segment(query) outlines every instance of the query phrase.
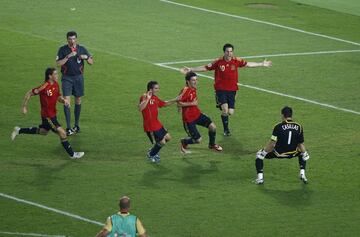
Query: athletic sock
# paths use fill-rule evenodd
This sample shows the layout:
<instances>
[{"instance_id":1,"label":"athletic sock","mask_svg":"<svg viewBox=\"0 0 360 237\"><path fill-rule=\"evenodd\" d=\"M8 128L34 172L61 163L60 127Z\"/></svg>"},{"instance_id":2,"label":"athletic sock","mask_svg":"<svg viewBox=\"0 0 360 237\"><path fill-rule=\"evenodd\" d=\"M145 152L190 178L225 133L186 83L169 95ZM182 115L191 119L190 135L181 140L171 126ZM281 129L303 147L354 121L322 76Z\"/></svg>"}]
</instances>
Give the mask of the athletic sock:
<instances>
[{"instance_id":1,"label":"athletic sock","mask_svg":"<svg viewBox=\"0 0 360 237\"><path fill-rule=\"evenodd\" d=\"M300 169L300 175L305 175L305 169Z\"/></svg>"},{"instance_id":2,"label":"athletic sock","mask_svg":"<svg viewBox=\"0 0 360 237\"><path fill-rule=\"evenodd\" d=\"M228 125L229 121L227 120L229 120L229 116L227 115L221 115L221 117L223 125L224 131L228 131L229 130Z\"/></svg>"},{"instance_id":3,"label":"athletic sock","mask_svg":"<svg viewBox=\"0 0 360 237\"><path fill-rule=\"evenodd\" d=\"M158 153L162 147L163 146L159 143L155 143L155 144L151 150L150 149L149 155L151 156L155 156L157 153L158 155Z\"/></svg>"},{"instance_id":4,"label":"athletic sock","mask_svg":"<svg viewBox=\"0 0 360 237\"><path fill-rule=\"evenodd\" d=\"M75 126L78 126L79 124L80 115L81 109L81 104L75 104L74 115L75 113Z\"/></svg>"},{"instance_id":5,"label":"athletic sock","mask_svg":"<svg viewBox=\"0 0 360 237\"><path fill-rule=\"evenodd\" d=\"M260 173L263 173L263 161L262 159L258 159L258 157L255 161L255 164L258 175Z\"/></svg>"},{"instance_id":6,"label":"athletic sock","mask_svg":"<svg viewBox=\"0 0 360 237\"><path fill-rule=\"evenodd\" d=\"M305 170L306 168L306 161L303 160L301 156L298 157L298 158L300 169L301 169Z\"/></svg>"},{"instance_id":7,"label":"athletic sock","mask_svg":"<svg viewBox=\"0 0 360 237\"><path fill-rule=\"evenodd\" d=\"M62 140L61 143L64 148L68 154L72 157L74 154L74 152L70 144L67 140Z\"/></svg>"},{"instance_id":8,"label":"athletic sock","mask_svg":"<svg viewBox=\"0 0 360 237\"><path fill-rule=\"evenodd\" d=\"M70 129L71 127L70 121L71 117L70 106L68 106L64 105L64 112L66 121L67 129Z\"/></svg>"},{"instance_id":9,"label":"athletic sock","mask_svg":"<svg viewBox=\"0 0 360 237\"><path fill-rule=\"evenodd\" d=\"M216 133L215 131L210 131L208 132L209 138L209 146L211 146L215 145Z\"/></svg>"},{"instance_id":10,"label":"athletic sock","mask_svg":"<svg viewBox=\"0 0 360 237\"><path fill-rule=\"evenodd\" d=\"M28 128L20 128L19 133L20 134L39 134L39 128L35 127L30 127Z\"/></svg>"},{"instance_id":11,"label":"athletic sock","mask_svg":"<svg viewBox=\"0 0 360 237\"><path fill-rule=\"evenodd\" d=\"M257 176L258 179L261 180L263 179L263 173L258 173Z\"/></svg>"},{"instance_id":12,"label":"athletic sock","mask_svg":"<svg viewBox=\"0 0 360 237\"><path fill-rule=\"evenodd\" d=\"M194 144L194 140L191 138L186 138L182 139L182 140L185 145Z\"/></svg>"}]
</instances>

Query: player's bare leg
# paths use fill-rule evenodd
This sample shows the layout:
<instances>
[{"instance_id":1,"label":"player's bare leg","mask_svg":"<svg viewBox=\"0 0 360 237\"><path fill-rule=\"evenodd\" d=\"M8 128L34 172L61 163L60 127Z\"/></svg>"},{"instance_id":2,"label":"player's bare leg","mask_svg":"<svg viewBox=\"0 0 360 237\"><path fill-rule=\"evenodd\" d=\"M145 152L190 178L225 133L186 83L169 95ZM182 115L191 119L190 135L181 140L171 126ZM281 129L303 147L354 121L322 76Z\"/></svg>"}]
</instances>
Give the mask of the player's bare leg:
<instances>
[{"instance_id":1,"label":"player's bare leg","mask_svg":"<svg viewBox=\"0 0 360 237\"><path fill-rule=\"evenodd\" d=\"M80 132L79 122L81 109L81 97L75 97L75 106L74 110L75 120L75 124L72 130L76 133Z\"/></svg>"},{"instance_id":2,"label":"player's bare leg","mask_svg":"<svg viewBox=\"0 0 360 237\"><path fill-rule=\"evenodd\" d=\"M208 129L209 141L209 149L212 149L216 151L222 151L222 147L215 143L216 135L216 126L213 122L209 125Z\"/></svg>"},{"instance_id":3,"label":"player's bare leg","mask_svg":"<svg viewBox=\"0 0 360 237\"><path fill-rule=\"evenodd\" d=\"M68 154L69 154L70 158L74 159L78 159L84 156L84 152L74 152L70 144L67 140L67 136L66 132L62 127L58 127L57 130L57 134L59 135L61 143Z\"/></svg>"}]
</instances>

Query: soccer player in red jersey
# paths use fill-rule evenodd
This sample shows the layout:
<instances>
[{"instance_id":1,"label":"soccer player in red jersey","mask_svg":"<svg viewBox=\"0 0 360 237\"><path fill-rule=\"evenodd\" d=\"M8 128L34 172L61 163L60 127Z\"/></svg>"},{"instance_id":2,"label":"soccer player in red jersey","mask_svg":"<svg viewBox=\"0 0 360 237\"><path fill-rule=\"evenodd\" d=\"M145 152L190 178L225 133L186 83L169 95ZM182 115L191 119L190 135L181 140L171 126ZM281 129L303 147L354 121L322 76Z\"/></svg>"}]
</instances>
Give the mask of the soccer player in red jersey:
<instances>
[{"instance_id":1,"label":"soccer player in red jersey","mask_svg":"<svg viewBox=\"0 0 360 237\"><path fill-rule=\"evenodd\" d=\"M144 130L149 138L151 142L154 146L150 150L147 156L150 161L156 163L160 162L160 157L158 153L163 146L171 139L170 135L158 119L158 108L170 105L176 102L179 99L177 98L167 101L163 101L156 96L160 89L158 82L154 81L150 81L147 85L147 92L143 94L140 98L139 105L139 111L142 112L143 120L143 124Z\"/></svg>"},{"instance_id":2,"label":"soccer player in red jersey","mask_svg":"<svg viewBox=\"0 0 360 237\"><path fill-rule=\"evenodd\" d=\"M181 69L180 71L185 74L190 71L197 72L209 71L214 70L215 72L215 81L214 85L216 96L216 101L217 105L221 110L221 117L223 125L225 137L231 135L228 125L229 121L229 116L234 114L235 106L235 101L236 93L238 89L238 68L247 67L270 67L272 64L272 62L265 59L263 62L248 62L238 57L235 57L233 53L234 49L234 46L230 44L224 44L223 49L224 55L211 63L207 65L197 67L189 68L186 67Z\"/></svg>"},{"instance_id":3,"label":"soccer player in red jersey","mask_svg":"<svg viewBox=\"0 0 360 237\"><path fill-rule=\"evenodd\" d=\"M200 143L201 141L201 136L195 125L199 125L208 128L209 142L209 149L212 149L216 151L222 151L222 147L215 143L216 133L216 126L209 117L202 113L198 107L198 101L196 92L197 88L197 74L191 71L186 74L185 78L186 82L186 87L183 88L180 94L178 104L182 111L183 124L185 129L189 136L188 138L181 139L181 151L183 154L192 153L187 149L189 144Z\"/></svg>"},{"instance_id":4,"label":"soccer player in red jersey","mask_svg":"<svg viewBox=\"0 0 360 237\"><path fill-rule=\"evenodd\" d=\"M11 135L11 139L14 140L18 134L34 134L47 135L50 129L51 130L59 135L62 144L64 148L71 158L76 159L81 158L84 154L84 152L74 152L72 148L67 140L67 136L65 130L61 126L57 120L57 116L56 103L59 102L66 104L70 103L62 97L59 91L58 78L58 74L55 68L47 68L45 72L45 81L42 85L31 90L26 93L23 103L22 108L22 113L25 114L28 112L27 107L28 102L32 96L38 95L40 96L41 112L42 124L37 127L21 128L17 126L14 129Z\"/></svg>"}]
</instances>

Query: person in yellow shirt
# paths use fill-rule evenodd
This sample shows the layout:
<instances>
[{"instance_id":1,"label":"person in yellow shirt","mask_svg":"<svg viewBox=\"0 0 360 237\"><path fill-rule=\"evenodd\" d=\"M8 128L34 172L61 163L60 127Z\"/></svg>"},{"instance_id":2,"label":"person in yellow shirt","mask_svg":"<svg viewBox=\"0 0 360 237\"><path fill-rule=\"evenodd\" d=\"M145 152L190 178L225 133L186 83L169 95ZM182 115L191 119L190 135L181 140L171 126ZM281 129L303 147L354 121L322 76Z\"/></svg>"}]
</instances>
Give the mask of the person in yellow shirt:
<instances>
[{"instance_id":1,"label":"person in yellow shirt","mask_svg":"<svg viewBox=\"0 0 360 237\"><path fill-rule=\"evenodd\" d=\"M105 225L101 231L95 236L98 237L137 237L135 236L144 237L148 237L144 228L139 218L129 213L130 207L130 198L126 196L120 197L119 203L120 211L117 213L107 218Z\"/></svg>"}]
</instances>

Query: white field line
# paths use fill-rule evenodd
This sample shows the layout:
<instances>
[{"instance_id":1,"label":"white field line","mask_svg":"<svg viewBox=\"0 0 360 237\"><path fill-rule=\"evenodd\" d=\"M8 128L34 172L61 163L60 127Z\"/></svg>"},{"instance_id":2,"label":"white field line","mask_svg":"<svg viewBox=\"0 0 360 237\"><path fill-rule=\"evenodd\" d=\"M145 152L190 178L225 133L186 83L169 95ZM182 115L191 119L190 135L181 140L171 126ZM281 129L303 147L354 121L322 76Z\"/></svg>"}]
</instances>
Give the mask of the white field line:
<instances>
[{"instance_id":1,"label":"white field line","mask_svg":"<svg viewBox=\"0 0 360 237\"><path fill-rule=\"evenodd\" d=\"M332 105L311 100L296 96L286 94L261 88L259 87L249 85L238 83L240 86L260 91L285 97L309 103L332 109L350 113L358 115L360 115L360 112ZM179 71L179 68L174 67L167 65L162 64L157 62L157 66L173 70ZM198 75L209 79L214 80L214 78L210 76L204 74L198 73Z\"/></svg>"},{"instance_id":2,"label":"white field line","mask_svg":"<svg viewBox=\"0 0 360 237\"><path fill-rule=\"evenodd\" d=\"M53 208L40 204L22 199L9 195L5 194L0 192L0 197L1 197L15 201L20 203L24 203L33 206L43 209L60 214L66 216L76 219L86 222L94 224L101 226L103 226L103 223L102 223L92 220L64 211L63 211Z\"/></svg>"},{"instance_id":3,"label":"white field line","mask_svg":"<svg viewBox=\"0 0 360 237\"><path fill-rule=\"evenodd\" d=\"M0 234L10 235L21 236L27 236L44 237L65 237L67 236L61 235L49 235L43 234L29 233L13 232L0 231Z\"/></svg>"},{"instance_id":4,"label":"white field line","mask_svg":"<svg viewBox=\"0 0 360 237\"><path fill-rule=\"evenodd\" d=\"M273 91L253 86L249 85L241 84L239 82L239 85L244 87L249 88L260 91L286 97L295 99L314 104L346 112L355 114L360 116L360 112L343 108L327 104L314 101L302 98ZM131 57L114 52L106 51L101 49L91 48L96 51L101 52L112 55L137 61L139 61L151 64L165 68L178 71L179 69L174 67L168 66L163 63L155 63L145 60ZM52 39L48 38L30 33L29 32L17 31L13 31L8 29L4 29L4 30L21 34L27 35L32 37L36 37L48 40L55 41ZM213 80L213 77L208 76L203 74L199 74L199 75ZM259 56L251 56L254 57L261 57Z\"/></svg>"},{"instance_id":5,"label":"white field line","mask_svg":"<svg viewBox=\"0 0 360 237\"><path fill-rule=\"evenodd\" d=\"M360 49L354 49L352 50L343 50L323 51L314 51L308 52L290 53L270 54L265 55L245 56L240 57L246 59L259 58L278 57L295 56L299 56L316 55L329 54L348 53L360 52ZM168 65L186 63L206 62L211 62L215 60L213 59L202 59L198 60L192 60L182 61L162 62L157 64Z\"/></svg>"},{"instance_id":6,"label":"white field line","mask_svg":"<svg viewBox=\"0 0 360 237\"><path fill-rule=\"evenodd\" d=\"M159 0L162 2L179 6L193 9L205 12L221 15L239 19L262 24L268 25L285 29L310 35L316 36L329 39L346 43L354 45L360 46L360 43L355 42L334 37L322 34L315 33L295 28L282 25L265 21L255 19L247 17L236 15L226 13L218 11L206 9L204 8L179 3L166 0Z\"/></svg>"}]
</instances>

